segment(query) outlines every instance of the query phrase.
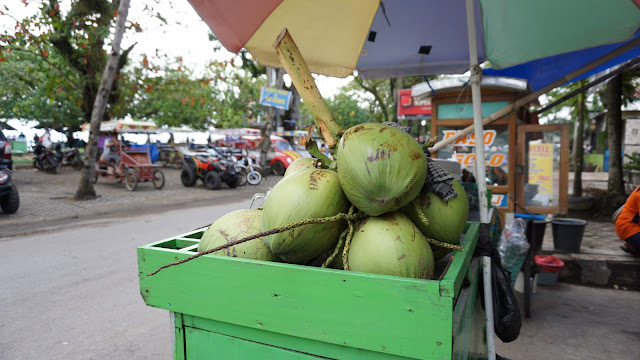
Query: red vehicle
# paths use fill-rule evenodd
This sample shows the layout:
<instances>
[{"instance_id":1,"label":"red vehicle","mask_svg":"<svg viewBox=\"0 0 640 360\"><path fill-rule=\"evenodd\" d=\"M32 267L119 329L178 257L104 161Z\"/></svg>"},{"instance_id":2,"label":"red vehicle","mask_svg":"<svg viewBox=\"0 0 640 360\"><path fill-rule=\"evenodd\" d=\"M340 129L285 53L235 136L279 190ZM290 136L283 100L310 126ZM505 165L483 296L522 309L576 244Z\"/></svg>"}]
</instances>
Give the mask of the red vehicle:
<instances>
[{"instance_id":1,"label":"red vehicle","mask_svg":"<svg viewBox=\"0 0 640 360\"><path fill-rule=\"evenodd\" d=\"M301 157L299 153L295 151L287 140L281 137L272 135L270 139L272 143L272 151L267 156L267 160L276 175L283 175L290 164L295 160ZM262 136L243 136L242 141L243 147L250 150L257 150L262 139Z\"/></svg>"},{"instance_id":2,"label":"red vehicle","mask_svg":"<svg viewBox=\"0 0 640 360\"><path fill-rule=\"evenodd\" d=\"M122 170L122 174L116 174L116 169L115 164L108 165L98 161L96 163L96 169L94 175L93 182L96 183L99 177L111 177L120 182L124 180L126 188L131 191L135 190L139 181L147 181L151 180L156 189L162 189L165 183L164 173L159 169L160 165L155 165L151 163L149 152L146 151L132 150L125 148L121 143L118 149L120 156L120 160L123 164Z\"/></svg>"}]
</instances>

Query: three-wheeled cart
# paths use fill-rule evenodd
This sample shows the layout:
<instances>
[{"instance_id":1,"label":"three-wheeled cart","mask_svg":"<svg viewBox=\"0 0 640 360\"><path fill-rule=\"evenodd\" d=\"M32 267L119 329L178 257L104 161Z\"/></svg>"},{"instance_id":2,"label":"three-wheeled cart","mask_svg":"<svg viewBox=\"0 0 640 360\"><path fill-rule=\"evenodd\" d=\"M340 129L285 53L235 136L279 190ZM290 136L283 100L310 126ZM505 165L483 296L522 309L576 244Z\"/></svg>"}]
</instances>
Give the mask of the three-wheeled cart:
<instances>
[{"instance_id":1,"label":"three-wheeled cart","mask_svg":"<svg viewBox=\"0 0 640 360\"><path fill-rule=\"evenodd\" d=\"M485 325L484 312L480 306L478 292L482 285L482 262L473 253L479 237L479 223L469 221L461 242L464 251L454 251L433 280L423 280L228 257L209 255L163 270L152 276L146 276L161 266L195 255L198 242L206 228L138 247L138 263L141 295L147 305L169 310L173 319L174 341L174 359L466 359L486 358Z\"/></svg>"},{"instance_id":2,"label":"three-wheeled cart","mask_svg":"<svg viewBox=\"0 0 640 360\"><path fill-rule=\"evenodd\" d=\"M150 156L148 151L132 150L120 145L119 149L120 159L123 165L121 174L115 172L115 167L105 166L97 161L93 180L95 184L99 177L110 177L114 178L118 181L124 181L127 189L131 191L135 190L139 181L151 181L156 189L162 189L165 183L165 179L164 174L160 168L161 165L151 163Z\"/></svg>"}]
</instances>

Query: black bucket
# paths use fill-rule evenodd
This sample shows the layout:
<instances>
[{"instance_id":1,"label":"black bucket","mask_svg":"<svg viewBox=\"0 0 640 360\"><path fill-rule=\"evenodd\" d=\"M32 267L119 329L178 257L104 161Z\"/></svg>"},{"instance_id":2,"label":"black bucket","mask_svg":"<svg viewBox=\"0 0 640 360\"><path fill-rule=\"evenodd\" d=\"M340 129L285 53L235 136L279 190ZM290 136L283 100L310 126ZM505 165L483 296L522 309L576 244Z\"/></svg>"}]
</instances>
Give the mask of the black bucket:
<instances>
[{"instance_id":1,"label":"black bucket","mask_svg":"<svg viewBox=\"0 0 640 360\"><path fill-rule=\"evenodd\" d=\"M555 219L551 221L552 225L552 230L554 245L554 249L569 252L580 252L580 248L583 237L585 227L587 223L586 221L578 219L565 218L563 219Z\"/></svg>"},{"instance_id":2,"label":"black bucket","mask_svg":"<svg viewBox=\"0 0 640 360\"><path fill-rule=\"evenodd\" d=\"M541 220L528 220L527 223L527 238L533 246L535 251L540 250L542 246L545 231L546 227L547 221Z\"/></svg>"}]
</instances>

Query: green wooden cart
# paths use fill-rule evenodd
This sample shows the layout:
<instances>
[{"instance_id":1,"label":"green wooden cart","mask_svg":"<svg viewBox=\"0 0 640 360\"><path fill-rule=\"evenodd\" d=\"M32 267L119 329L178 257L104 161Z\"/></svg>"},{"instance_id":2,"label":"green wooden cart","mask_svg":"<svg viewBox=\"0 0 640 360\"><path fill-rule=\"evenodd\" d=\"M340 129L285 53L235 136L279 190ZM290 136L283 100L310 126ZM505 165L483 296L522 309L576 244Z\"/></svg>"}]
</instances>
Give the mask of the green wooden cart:
<instances>
[{"instance_id":1,"label":"green wooden cart","mask_svg":"<svg viewBox=\"0 0 640 360\"><path fill-rule=\"evenodd\" d=\"M469 223L461 244L465 249L464 253L456 250L437 280L422 280L210 255L164 270L153 276L145 276L161 266L193 255L205 228L137 248L141 296L147 305L169 310L174 320L175 332L174 359L465 359L486 358L484 313L480 307L477 294L482 283L481 262L472 256L479 236L478 223Z\"/></svg>"}]
</instances>

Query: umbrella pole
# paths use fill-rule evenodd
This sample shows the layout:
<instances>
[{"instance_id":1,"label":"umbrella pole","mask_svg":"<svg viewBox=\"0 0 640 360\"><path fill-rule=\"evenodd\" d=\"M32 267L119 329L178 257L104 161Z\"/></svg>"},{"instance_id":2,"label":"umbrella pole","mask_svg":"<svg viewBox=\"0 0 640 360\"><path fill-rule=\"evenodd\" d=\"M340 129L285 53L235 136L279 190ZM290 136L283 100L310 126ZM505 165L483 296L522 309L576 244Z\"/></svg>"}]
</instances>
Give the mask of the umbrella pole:
<instances>
[{"instance_id":1,"label":"umbrella pole","mask_svg":"<svg viewBox=\"0 0 640 360\"><path fill-rule=\"evenodd\" d=\"M466 0L466 8L469 44L470 70L470 81L472 93L472 98L474 122L476 159L475 164L479 200L480 222L483 224L489 224L486 179L486 171L484 161L485 156L481 104L481 92L480 88L482 77L482 71L478 63L475 19L474 0ZM486 323L487 355L489 360L495 360L495 342L494 321L491 276L491 262L489 257L484 256L482 260L483 262L483 280Z\"/></svg>"}]
</instances>

